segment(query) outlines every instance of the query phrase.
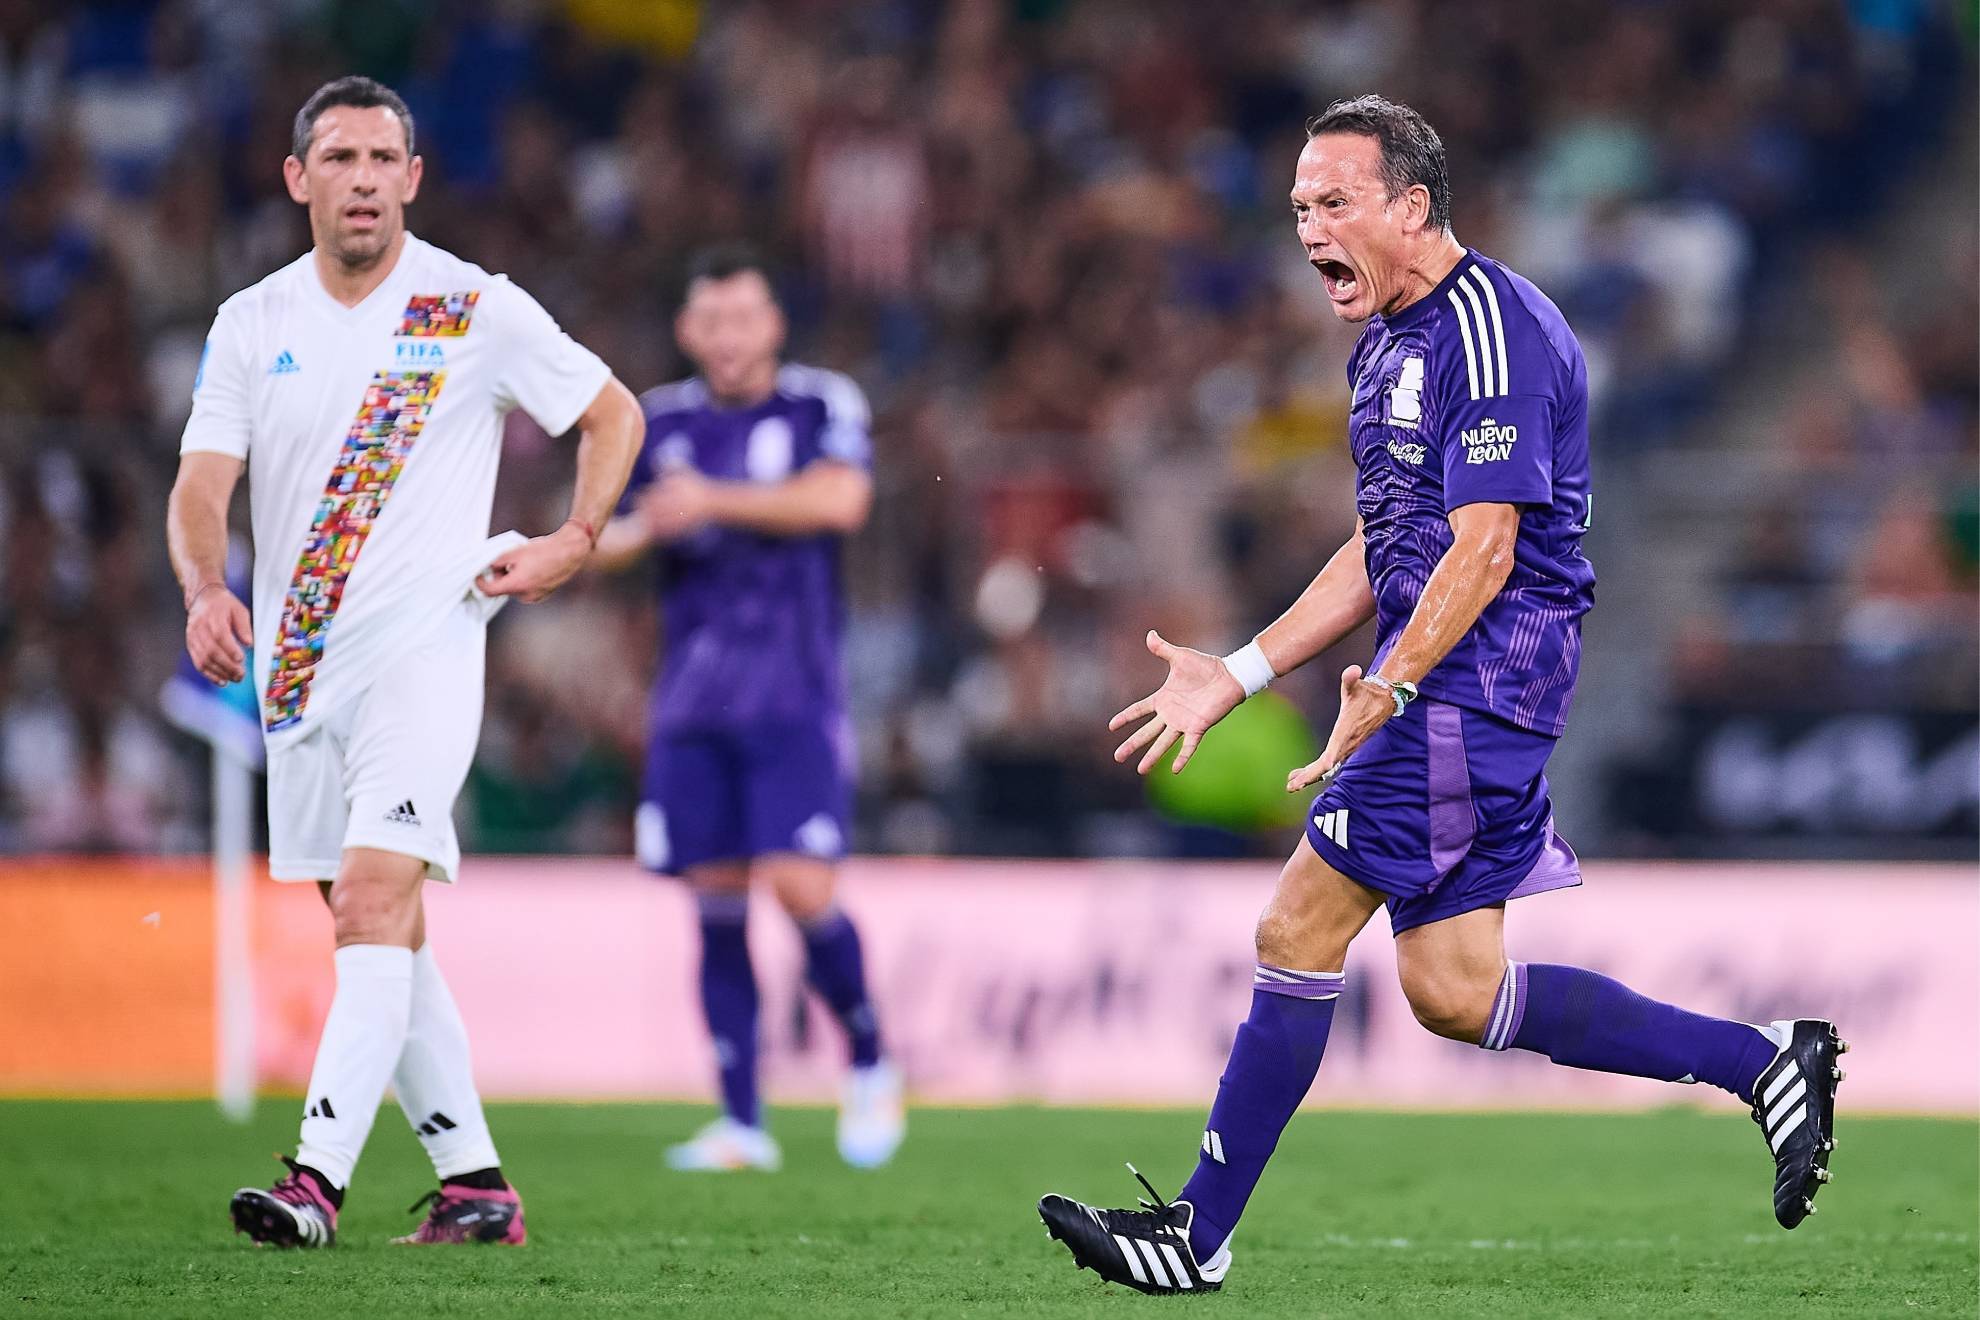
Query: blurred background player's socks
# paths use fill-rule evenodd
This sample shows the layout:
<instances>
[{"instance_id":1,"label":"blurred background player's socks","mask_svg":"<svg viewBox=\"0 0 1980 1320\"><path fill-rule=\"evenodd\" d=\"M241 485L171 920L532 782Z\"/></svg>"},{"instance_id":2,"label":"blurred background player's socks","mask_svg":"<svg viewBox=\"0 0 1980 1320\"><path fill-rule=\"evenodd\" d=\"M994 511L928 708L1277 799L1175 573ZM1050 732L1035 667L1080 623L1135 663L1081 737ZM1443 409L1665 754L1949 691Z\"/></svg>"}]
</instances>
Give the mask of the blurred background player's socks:
<instances>
[{"instance_id":1,"label":"blurred background player's socks","mask_svg":"<svg viewBox=\"0 0 1980 1320\"><path fill-rule=\"evenodd\" d=\"M806 978L828 1004L847 1034L852 1065L867 1068L880 1060L880 1044L875 1013L868 996L861 943L856 928L844 912L835 906L801 927L806 953Z\"/></svg>"},{"instance_id":2,"label":"blurred background player's socks","mask_svg":"<svg viewBox=\"0 0 1980 1320\"><path fill-rule=\"evenodd\" d=\"M1309 1090L1322 1059L1338 994L1344 986L1344 973L1294 971L1261 964L1256 968L1251 1013L1237 1032L1206 1127L1197 1168L1178 1196L1195 1207L1190 1243L1198 1263L1207 1263L1226 1242L1275 1147L1283 1129Z\"/></svg>"},{"instance_id":3,"label":"blurred background player's socks","mask_svg":"<svg viewBox=\"0 0 1980 1320\"><path fill-rule=\"evenodd\" d=\"M336 990L321 1035L306 1098L297 1162L321 1173L340 1189L347 1186L407 1037L413 989L413 951L402 947L355 943L335 950Z\"/></svg>"},{"instance_id":4,"label":"blurred background player's socks","mask_svg":"<svg viewBox=\"0 0 1980 1320\"><path fill-rule=\"evenodd\" d=\"M413 954L413 989L407 1038L392 1079L401 1106L432 1161L437 1176L443 1181L498 1168L499 1161L473 1080L469 1040L456 1003L438 965L430 941Z\"/></svg>"},{"instance_id":5,"label":"blurred background player's socks","mask_svg":"<svg viewBox=\"0 0 1980 1320\"><path fill-rule=\"evenodd\" d=\"M716 1055L724 1111L732 1120L750 1127L761 1126L756 1072L758 1037L759 995L748 948L746 930L748 893L698 893L697 898L703 949L700 984L704 1014Z\"/></svg>"},{"instance_id":6,"label":"blurred background player's socks","mask_svg":"<svg viewBox=\"0 0 1980 1320\"><path fill-rule=\"evenodd\" d=\"M1640 995L1612 979L1584 969L1556 965L1511 963L1481 1046L1488 1049L1517 1048L1542 1053L1565 1066L1681 1082L1698 1081L1717 1086L1751 1103L1753 1084L1782 1046L1771 1033L1752 1024L1703 1016Z\"/></svg>"}]
</instances>

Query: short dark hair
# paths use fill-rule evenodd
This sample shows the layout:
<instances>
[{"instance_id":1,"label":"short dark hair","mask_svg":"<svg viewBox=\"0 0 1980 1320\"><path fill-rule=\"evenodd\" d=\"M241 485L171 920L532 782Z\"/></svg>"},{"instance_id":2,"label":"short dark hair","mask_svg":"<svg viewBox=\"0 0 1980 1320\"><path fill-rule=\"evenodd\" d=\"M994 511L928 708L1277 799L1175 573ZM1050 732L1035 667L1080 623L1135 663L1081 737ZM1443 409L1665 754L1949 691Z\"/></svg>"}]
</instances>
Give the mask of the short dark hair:
<instances>
[{"instance_id":1,"label":"short dark hair","mask_svg":"<svg viewBox=\"0 0 1980 1320\"><path fill-rule=\"evenodd\" d=\"M728 242L708 246L693 253L688 262L684 288L691 290L694 285L704 280L723 281L745 273L753 272L763 277L766 283L774 285L767 262L758 250L746 243Z\"/></svg>"},{"instance_id":2,"label":"short dark hair","mask_svg":"<svg viewBox=\"0 0 1980 1320\"><path fill-rule=\"evenodd\" d=\"M292 153L298 160L305 160L311 143L316 122L324 112L334 107L372 108L383 107L392 111L403 125L408 158L414 153L415 131L413 118L404 100L392 89L369 77L350 75L328 82L314 92L295 116L292 134Z\"/></svg>"},{"instance_id":3,"label":"short dark hair","mask_svg":"<svg viewBox=\"0 0 1980 1320\"><path fill-rule=\"evenodd\" d=\"M1451 223L1451 195L1444 148L1438 133L1414 108L1372 93L1335 102L1305 125L1308 139L1331 133L1376 137L1381 148L1381 169L1389 198L1393 200L1412 186L1424 185L1429 195L1429 224L1447 230Z\"/></svg>"}]
</instances>

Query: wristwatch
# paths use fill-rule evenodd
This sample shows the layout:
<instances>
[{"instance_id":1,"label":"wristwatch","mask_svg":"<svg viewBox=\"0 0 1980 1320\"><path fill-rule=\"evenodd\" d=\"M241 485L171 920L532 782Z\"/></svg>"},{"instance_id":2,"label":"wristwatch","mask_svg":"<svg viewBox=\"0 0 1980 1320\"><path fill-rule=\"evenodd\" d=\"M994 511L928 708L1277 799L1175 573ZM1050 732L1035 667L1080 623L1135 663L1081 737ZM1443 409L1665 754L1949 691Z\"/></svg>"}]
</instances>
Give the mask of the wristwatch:
<instances>
[{"instance_id":1,"label":"wristwatch","mask_svg":"<svg viewBox=\"0 0 1980 1320\"><path fill-rule=\"evenodd\" d=\"M1419 690L1415 683L1404 681L1391 681L1379 675L1369 675L1363 680L1387 691L1394 701L1394 716L1401 716L1409 704L1418 698Z\"/></svg>"}]
</instances>

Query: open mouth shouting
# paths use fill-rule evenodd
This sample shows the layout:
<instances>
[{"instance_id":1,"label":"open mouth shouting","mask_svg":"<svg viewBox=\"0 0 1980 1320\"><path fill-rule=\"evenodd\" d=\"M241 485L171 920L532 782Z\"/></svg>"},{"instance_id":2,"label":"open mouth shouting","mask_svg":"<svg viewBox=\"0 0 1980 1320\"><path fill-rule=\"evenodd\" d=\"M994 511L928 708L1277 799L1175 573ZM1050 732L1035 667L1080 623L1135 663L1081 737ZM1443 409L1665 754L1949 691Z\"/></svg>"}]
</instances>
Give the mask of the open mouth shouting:
<instances>
[{"instance_id":1,"label":"open mouth shouting","mask_svg":"<svg viewBox=\"0 0 1980 1320\"><path fill-rule=\"evenodd\" d=\"M1357 272L1347 263L1335 259L1313 258L1311 263L1321 276L1330 300L1338 307L1351 303L1359 292L1359 281Z\"/></svg>"}]
</instances>

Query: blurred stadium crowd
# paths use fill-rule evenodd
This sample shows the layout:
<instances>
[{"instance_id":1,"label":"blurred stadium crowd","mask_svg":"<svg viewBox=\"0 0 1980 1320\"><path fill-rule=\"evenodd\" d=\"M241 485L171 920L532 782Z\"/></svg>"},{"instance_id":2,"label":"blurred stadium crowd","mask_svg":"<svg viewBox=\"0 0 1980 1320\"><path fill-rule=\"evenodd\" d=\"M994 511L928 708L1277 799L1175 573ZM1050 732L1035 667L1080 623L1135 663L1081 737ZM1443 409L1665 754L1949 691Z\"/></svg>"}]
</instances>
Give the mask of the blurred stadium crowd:
<instances>
[{"instance_id":1,"label":"blurred stadium crowd","mask_svg":"<svg viewBox=\"0 0 1980 1320\"><path fill-rule=\"evenodd\" d=\"M308 246L279 174L294 109L327 76L365 71L405 93L428 166L415 232L522 283L638 390L682 374L669 329L685 256L700 243L743 236L774 256L799 358L850 371L874 398L880 501L851 551L851 667L864 764L857 845L870 850L1079 853L1273 847L1165 823L1107 758L1106 716L1154 680L1145 629L1222 651L1284 606L1353 524L1342 368L1353 333L1333 322L1294 241L1284 197L1304 118L1337 96L1376 89L1419 106L1446 138L1461 239L1528 272L1564 306L1591 359L1602 504L1630 533L1598 528L1597 569L1640 586L1595 616L1590 665L1629 652L1651 713L1795 695L1971 711L1974 669L1977 258L1970 183L1937 214L1914 215L1953 151L1971 155L1972 16L1920 0L1277 1L1273 0L653 0L96 0L59 6L0 0L0 844L11 850L196 848L205 829L200 751L155 714L182 635L158 525L201 340L216 303ZM497 623L484 745L462 816L471 849L625 850L656 631L646 583L589 579ZM518 414L511 419L497 525L542 532L560 521L570 454ZM1286 687L1317 722L1332 718L1331 679L1364 639ZM1595 773L1618 717L1584 704L1571 737ZM1624 766L1617 782L1654 798L1651 781Z\"/></svg>"}]
</instances>

